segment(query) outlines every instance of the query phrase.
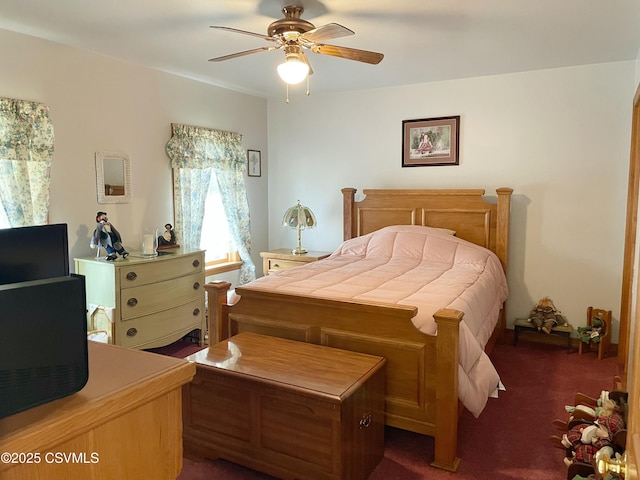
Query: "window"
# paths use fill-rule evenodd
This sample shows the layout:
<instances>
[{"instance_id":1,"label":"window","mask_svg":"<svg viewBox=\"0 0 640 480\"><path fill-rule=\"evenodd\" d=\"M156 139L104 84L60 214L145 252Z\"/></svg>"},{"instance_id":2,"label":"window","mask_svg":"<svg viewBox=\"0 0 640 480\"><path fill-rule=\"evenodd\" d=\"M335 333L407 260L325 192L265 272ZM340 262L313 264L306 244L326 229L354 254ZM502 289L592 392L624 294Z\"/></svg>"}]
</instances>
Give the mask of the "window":
<instances>
[{"instance_id":1,"label":"window","mask_svg":"<svg viewBox=\"0 0 640 480\"><path fill-rule=\"evenodd\" d=\"M180 124L172 124L172 138L167 142L166 150L172 164L175 208L175 227L184 247L207 248L207 275L239 267L238 285L242 285L255 279L255 267L250 256L250 218L244 178L246 163L240 134ZM237 252L236 258L231 251L230 241ZM206 220L207 226L202 225Z\"/></svg>"},{"instance_id":2,"label":"window","mask_svg":"<svg viewBox=\"0 0 640 480\"><path fill-rule=\"evenodd\" d=\"M213 171L205 201L205 205L200 243L200 248L206 251L205 256L205 261L207 274L218 273L239 268L242 262L239 256L231 235L226 215L224 211L222 200L215 175Z\"/></svg>"},{"instance_id":3,"label":"window","mask_svg":"<svg viewBox=\"0 0 640 480\"><path fill-rule=\"evenodd\" d=\"M3 208L0 208L0 228L7 228L11 227L10 223Z\"/></svg>"}]
</instances>

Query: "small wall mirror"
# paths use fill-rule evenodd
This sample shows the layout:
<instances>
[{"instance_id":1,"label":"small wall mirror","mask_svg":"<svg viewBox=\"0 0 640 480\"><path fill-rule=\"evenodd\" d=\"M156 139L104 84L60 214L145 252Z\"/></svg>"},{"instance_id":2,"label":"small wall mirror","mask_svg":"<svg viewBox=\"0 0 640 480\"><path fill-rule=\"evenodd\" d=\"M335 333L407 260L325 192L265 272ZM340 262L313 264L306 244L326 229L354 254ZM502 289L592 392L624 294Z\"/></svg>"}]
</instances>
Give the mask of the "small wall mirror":
<instances>
[{"instance_id":1,"label":"small wall mirror","mask_svg":"<svg viewBox=\"0 0 640 480\"><path fill-rule=\"evenodd\" d=\"M130 165L129 157L126 153L118 152L96 152L95 160L96 164L96 170L97 192L98 203L129 203L131 199L131 188Z\"/></svg>"}]
</instances>

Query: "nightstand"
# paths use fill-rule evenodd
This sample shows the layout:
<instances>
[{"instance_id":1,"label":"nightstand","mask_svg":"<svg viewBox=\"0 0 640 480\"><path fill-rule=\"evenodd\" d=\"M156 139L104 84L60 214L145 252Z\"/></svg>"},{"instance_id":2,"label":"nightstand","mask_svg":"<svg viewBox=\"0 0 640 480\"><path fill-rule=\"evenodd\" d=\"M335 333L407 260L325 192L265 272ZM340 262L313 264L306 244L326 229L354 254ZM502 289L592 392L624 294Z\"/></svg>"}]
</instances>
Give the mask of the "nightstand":
<instances>
[{"instance_id":1,"label":"nightstand","mask_svg":"<svg viewBox=\"0 0 640 480\"><path fill-rule=\"evenodd\" d=\"M277 249L271 251L261 252L260 255L263 259L263 271L264 275L268 275L271 272L275 272L285 270L323 259L329 256L332 252L310 251L304 254L293 254L291 249Z\"/></svg>"}]
</instances>

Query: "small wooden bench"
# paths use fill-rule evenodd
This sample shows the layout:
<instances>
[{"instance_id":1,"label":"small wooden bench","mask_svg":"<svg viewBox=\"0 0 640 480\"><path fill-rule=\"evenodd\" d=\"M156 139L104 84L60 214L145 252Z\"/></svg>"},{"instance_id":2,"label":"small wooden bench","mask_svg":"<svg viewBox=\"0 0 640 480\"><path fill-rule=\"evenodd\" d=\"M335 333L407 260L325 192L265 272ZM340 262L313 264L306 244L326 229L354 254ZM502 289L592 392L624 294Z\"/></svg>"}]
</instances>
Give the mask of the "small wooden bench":
<instances>
[{"instance_id":1,"label":"small wooden bench","mask_svg":"<svg viewBox=\"0 0 640 480\"><path fill-rule=\"evenodd\" d=\"M551 330L550 334L566 337L567 339L567 353L571 352L571 332L573 331L573 327L568 324L560 325L554 326ZM514 345L517 344L519 332L523 330L528 331L536 331L536 326L531 322L526 319L516 319L514 322ZM548 334L542 333L544 335Z\"/></svg>"}]
</instances>

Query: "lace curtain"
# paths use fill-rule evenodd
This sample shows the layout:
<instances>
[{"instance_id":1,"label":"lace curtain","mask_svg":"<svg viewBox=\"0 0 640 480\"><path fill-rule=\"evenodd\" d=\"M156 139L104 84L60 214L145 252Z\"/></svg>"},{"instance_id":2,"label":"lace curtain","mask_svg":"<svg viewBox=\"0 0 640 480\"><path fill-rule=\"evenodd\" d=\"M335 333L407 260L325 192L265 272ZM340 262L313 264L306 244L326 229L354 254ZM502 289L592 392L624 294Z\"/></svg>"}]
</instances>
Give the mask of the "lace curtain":
<instances>
[{"instance_id":1,"label":"lace curtain","mask_svg":"<svg viewBox=\"0 0 640 480\"><path fill-rule=\"evenodd\" d=\"M240 271L238 284L242 285L255 279L255 267L250 256L251 243L249 209L244 178L244 173L246 166L240 134L180 124L172 124L173 135L166 145L166 150L171 162L174 174L175 228L183 244L192 248L199 248L205 204L212 169L215 173L222 199L224 209L234 243L243 262Z\"/></svg>"},{"instance_id":2,"label":"lace curtain","mask_svg":"<svg viewBox=\"0 0 640 480\"><path fill-rule=\"evenodd\" d=\"M0 203L11 227L47 224L50 199L50 170L53 156L54 134L53 124L50 119L48 106L39 103L0 97Z\"/></svg>"}]
</instances>

